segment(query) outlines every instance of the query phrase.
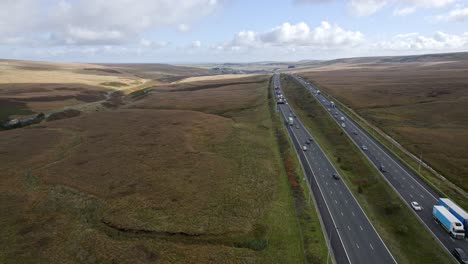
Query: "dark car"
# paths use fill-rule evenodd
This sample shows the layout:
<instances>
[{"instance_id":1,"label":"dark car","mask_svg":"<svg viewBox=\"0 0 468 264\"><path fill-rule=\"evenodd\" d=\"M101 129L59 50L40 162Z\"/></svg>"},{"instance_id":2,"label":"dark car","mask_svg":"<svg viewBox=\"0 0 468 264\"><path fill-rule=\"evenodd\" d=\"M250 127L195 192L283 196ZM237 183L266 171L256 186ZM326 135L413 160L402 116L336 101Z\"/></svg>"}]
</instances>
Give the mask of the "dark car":
<instances>
[{"instance_id":1,"label":"dark car","mask_svg":"<svg viewBox=\"0 0 468 264\"><path fill-rule=\"evenodd\" d=\"M384 165L380 165L379 170L382 172L386 172L385 166Z\"/></svg>"},{"instance_id":2,"label":"dark car","mask_svg":"<svg viewBox=\"0 0 468 264\"><path fill-rule=\"evenodd\" d=\"M456 248L453 250L453 254L458 261L463 264L468 264L468 257L464 251L460 248Z\"/></svg>"},{"instance_id":3,"label":"dark car","mask_svg":"<svg viewBox=\"0 0 468 264\"><path fill-rule=\"evenodd\" d=\"M305 142L306 144L310 144L311 143L310 140L307 139Z\"/></svg>"},{"instance_id":4,"label":"dark car","mask_svg":"<svg viewBox=\"0 0 468 264\"><path fill-rule=\"evenodd\" d=\"M299 129L300 128L299 125L296 125L296 129Z\"/></svg>"},{"instance_id":5,"label":"dark car","mask_svg":"<svg viewBox=\"0 0 468 264\"><path fill-rule=\"evenodd\" d=\"M355 135L358 135L358 132L357 131L353 131L354 136Z\"/></svg>"},{"instance_id":6,"label":"dark car","mask_svg":"<svg viewBox=\"0 0 468 264\"><path fill-rule=\"evenodd\" d=\"M309 140L311 143L313 141L312 137L310 137Z\"/></svg>"},{"instance_id":7,"label":"dark car","mask_svg":"<svg viewBox=\"0 0 468 264\"><path fill-rule=\"evenodd\" d=\"M339 180L340 179L338 175L339 174L333 173L332 176L335 180Z\"/></svg>"}]
</instances>

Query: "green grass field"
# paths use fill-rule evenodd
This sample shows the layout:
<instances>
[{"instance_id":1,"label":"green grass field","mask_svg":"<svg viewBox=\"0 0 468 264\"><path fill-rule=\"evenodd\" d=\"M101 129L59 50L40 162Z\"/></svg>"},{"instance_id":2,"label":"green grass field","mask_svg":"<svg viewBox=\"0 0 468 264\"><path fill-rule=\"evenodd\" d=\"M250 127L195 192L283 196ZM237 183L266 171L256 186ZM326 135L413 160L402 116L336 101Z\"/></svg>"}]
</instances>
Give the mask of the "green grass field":
<instances>
[{"instance_id":1,"label":"green grass field","mask_svg":"<svg viewBox=\"0 0 468 264\"><path fill-rule=\"evenodd\" d=\"M282 86L289 103L301 118L304 123L312 133L336 167L379 233L399 263L451 263L451 259L428 232L424 229L416 218L402 202L396 194L348 137L343 133L339 127L311 95L308 91L292 79L282 76Z\"/></svg>"}]
</instances>

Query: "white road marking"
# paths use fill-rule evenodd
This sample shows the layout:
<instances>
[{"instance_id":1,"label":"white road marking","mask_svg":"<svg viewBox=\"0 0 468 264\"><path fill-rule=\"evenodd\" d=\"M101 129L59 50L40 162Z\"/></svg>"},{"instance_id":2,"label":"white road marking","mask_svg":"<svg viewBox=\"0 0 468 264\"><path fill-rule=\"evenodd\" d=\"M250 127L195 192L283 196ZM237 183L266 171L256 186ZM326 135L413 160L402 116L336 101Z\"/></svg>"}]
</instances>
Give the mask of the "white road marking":
<instances>
[{"instance_id":1,"label":"white road marking","mask_svg":"<svg viewBox=\"0 0 468 264\"><path fill-rule=\"evenodd\" d=\"M419 196L424 199L424 196L422 195Z\"/></svg>"},{"instance_id":2,"label":"white road marking","mask_svg":"<svg viewBox=\"0 0 468 264\"><path fill-rule=\"evenodd\" d=\"M413 197L413 195L411 194L409 194L412 199Z\"/></svg>"},{"instance_id":3,"label":"white road marking","mask_svg":"<svg viewBox=\"0 0 468 264\"><path fill-rule=\"evenodd\" d=\"M371 243L369 243L370 246L373 251L374 249Z\"/></svg>"},{"instance_id":4,"label":"white road marking","mask_svg":"<svg viewBox=\"0 0 468 264\"><path fill-rule=\"evenodd\" d=\"M361 225L360 228L362 232L363 230L363 229Z\"/></svg>"},{"instance_id":5,"label":"white road marking","mask_svg":"<svg viewBox=\"0 0 468 264\"><path fill-rule=\"evenodd\" d=\"M336 204L337 204L337 200L334 200Z\"/></svg>"},{"instance_id":6,"label":"white road marking","mask_svg":"<svg viewBox=\"0 0 468 264\"><path fill-rule=\"evenodd\" d=\"M355 216L354 212L352 212L352 215Z\"/></svg>"},{"instance_id":7,"label":"white road marking","mask_svg":"<svg viewBox=\"0 0 468 264\"><path fill-rule=\"evenodd\" d=\"M409 186L413 189L414 189L414 186L413 185Z\"/></svg>"},{"instance_id":8,"label":"white road marking","mask_svg":"<svg viewBox=\"0 0 468 264\"><path fill-rule=\"evenodd\" d=\"M347 226L349 231L350 230L351 230L349 225Z\"/></svg>"},{"instance_id":9,"label":"white road marking","mask_svg":"<svg viewBox=\"0 0 468 264\"><path fill-rule=\"evenodd\" d=\"M356 243L357 248L360 248L358 244Z\"/></svg>"}]
</instances>

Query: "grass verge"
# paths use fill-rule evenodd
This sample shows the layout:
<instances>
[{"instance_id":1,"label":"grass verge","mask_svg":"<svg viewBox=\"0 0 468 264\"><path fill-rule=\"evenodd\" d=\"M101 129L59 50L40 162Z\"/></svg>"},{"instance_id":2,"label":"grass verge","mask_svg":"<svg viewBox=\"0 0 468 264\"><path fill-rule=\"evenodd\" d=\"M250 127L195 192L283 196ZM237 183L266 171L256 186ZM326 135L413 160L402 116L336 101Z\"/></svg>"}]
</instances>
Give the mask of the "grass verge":
<instances>
[{"instance_id":1,"label":"grass verge","mask_svg":"<svg viewBox=\"0 0 468 264\"><path fill-rule=\"evenodd\" d=\"M291 78L282 75L281 80L287 99L308 129L313 133L317 141L338 170L363 209L396 259L400 263L451 263L449 256L437 243L433 237L422 228L420 223L410 211L402 202L396 194L364 156L312 96L307 90Z\"/></svg>"},{"instance_id":2,"label":"grass verge","mask_svg":"<svg viewBox=\"0 0 468 264\"><path fill-rule=\"evenodd\" d=\"M322 231L322 227L317 213L306 182L303 177L304 173L299 163L297 156L294 152L292 144L282 123L278 114L274 112L275 103L270 92L269 98L271 114L273 122L273 128L275 132L284 168L285 173L288 178L292 196L293 196L295 210L300 230L302 241L302 247L305 257L306 263L324 263L327 257L328 251L325 239Z\"/></svg>"}]
</instances>

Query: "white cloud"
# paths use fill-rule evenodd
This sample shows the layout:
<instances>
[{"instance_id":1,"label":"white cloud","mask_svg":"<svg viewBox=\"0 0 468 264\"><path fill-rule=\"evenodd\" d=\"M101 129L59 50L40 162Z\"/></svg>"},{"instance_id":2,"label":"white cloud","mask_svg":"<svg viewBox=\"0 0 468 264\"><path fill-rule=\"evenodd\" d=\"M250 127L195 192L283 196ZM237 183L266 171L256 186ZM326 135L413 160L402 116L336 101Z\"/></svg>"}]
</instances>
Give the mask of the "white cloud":
<instances>
[{"instance_id":1,"label":"white cloud","mask_svg":"<svg viewBox=\"0 0 468 264\"><path fill-rule=\"evenodd\" d=\"M178 25L178 30L181 32L185 32L189 31L190 27L186 24L182 24L184 23Z\"/></svg>"},{"instance_id":2,"label":"white cloud","mask_svg":"<svg viewBox=\"0 0 468 264\"><path fill-rule=\"evenodd\" d=\"M198 40L194 41L192 43L192 48L200 48L202 46L202 42Z\"/></svg>"},{"instance_id":3,"label":"white cloud","mask_svg":"<svg viewBox=\"0 0 468 264\"><path fill-rule=\"evenodd\" d=\"M245 30L237 33L234 37L230 44L230 46L235 47L240 47L242 46L247 47L251 47L256 46L260 44L257 33L253 31L245 31Z\"/></svg>"},{"instance_id":4,"label":"white cloud","mask_svg":"<svg viewBox=\"0 0 468 264\"><path fill-rule=\"evenodd\" d=\"M384 0L350 0L350 1L349 5L353 13L359 16L366 16L371 15L375 13L384 7L388 2Z\"/></svg>"},{"instance_id":5,"label":"white cloud","mask_svg":"<svg viewBox=\"0 0 468 264\"><path fill-rule=\"evenodd\" d=\"M468 8L457 8L459 9L455 9L446 14L440 15L436 17L437 20L446 21L454 21L461 22L468 21Z\"/></svg>"},{"instance_id":6,"label":"white cloud","mask_svg":"<svg viewBox=\"0 0 468 264\"><path fill-rule=\"evenodd\" d=\"M412 52L421 51L438 51L443 50L448 52L451 51L459 51L464 50L468 48L468 32L459 35L455 35L449 34L442 32L437 32L431 36L425 36L418 33L413 33L396 35L395 37L388 41L379 42L372 45L375 48L382 50L409 51L414 51Z\"/></svg>"},{"instance_id":7,"label":"white cloud","mask_svg":"<svg viewBox=\"0 0 468 264\"><path fill-rule=\"evenodd\" d=\"M110 44L114 45L131 42L144 32L161 27L174 27L183 31L188 29L190 23L213 12L222 3L214 0L139 0L137 4L131 0L82 0L78 1L66 0L9 0L0 2L0 39L15 36L19 36L31 39L41 39L44 44L44 36L49 36L50 44L61 45L103 45Z\"/></svg>"},{"instance_id":8,"label":"white cloud","mask_svg":"<svg viewBox=\"0 0 468 264\"><path fill-rule=\"evenodd\" d=\"M408 15L416 11L416 8L414 7L407 7L403 8L398 8L394 10L393 14L397 16L403 16Z\"/></svg>"},{"instance_id":9,"label":"white cloud","mask_svg":"<svg viewBox=\"0 0 468 264\"><path fill-rule=\"evenodd\" d=\"M385 7L393 6L395 9L393 13L400 16L409 14L414 12L418 9L423 8L437 8L444 7L452 3L456 2L456 0L347 0L350 9L352 13L358 16L367 16L372 15L383 9ZM335 0L295 0L294 2L299 4L303 4L310 3L308 4L326 3L335 2Z\"/></svg>"},{"instance_id":10,"label":"white cloud","mask_svg":"<svg viewBox=\"0 0 468 264\"><path fill-rule=\"evenodd\" d=\"M236 34L233 39L229 44L230 47L249 47L272 46L290 47L299 46L320 48L322 49L351 47L360 43L363 39L364 35L358 31L351 31L345 30L337 25L333 25L326 21L325 21L312 30L306 23L302 22L295 24L291 24L287 22L268 31L260 33L252 31L242 31Z\"/></svg>"},{"instance_id":11,"label":"white cloud","mask_svg":"<svg viewBox=\"0 0 468 264\"><path fill-rule=\"evenodd\" d=\"M140 46L141 46L145 48L157 49L164 48L169 46L169 42L163 41L156 41L158 42L153 41L143 38L140 41Z\"/></svg>"}]
</instances>

